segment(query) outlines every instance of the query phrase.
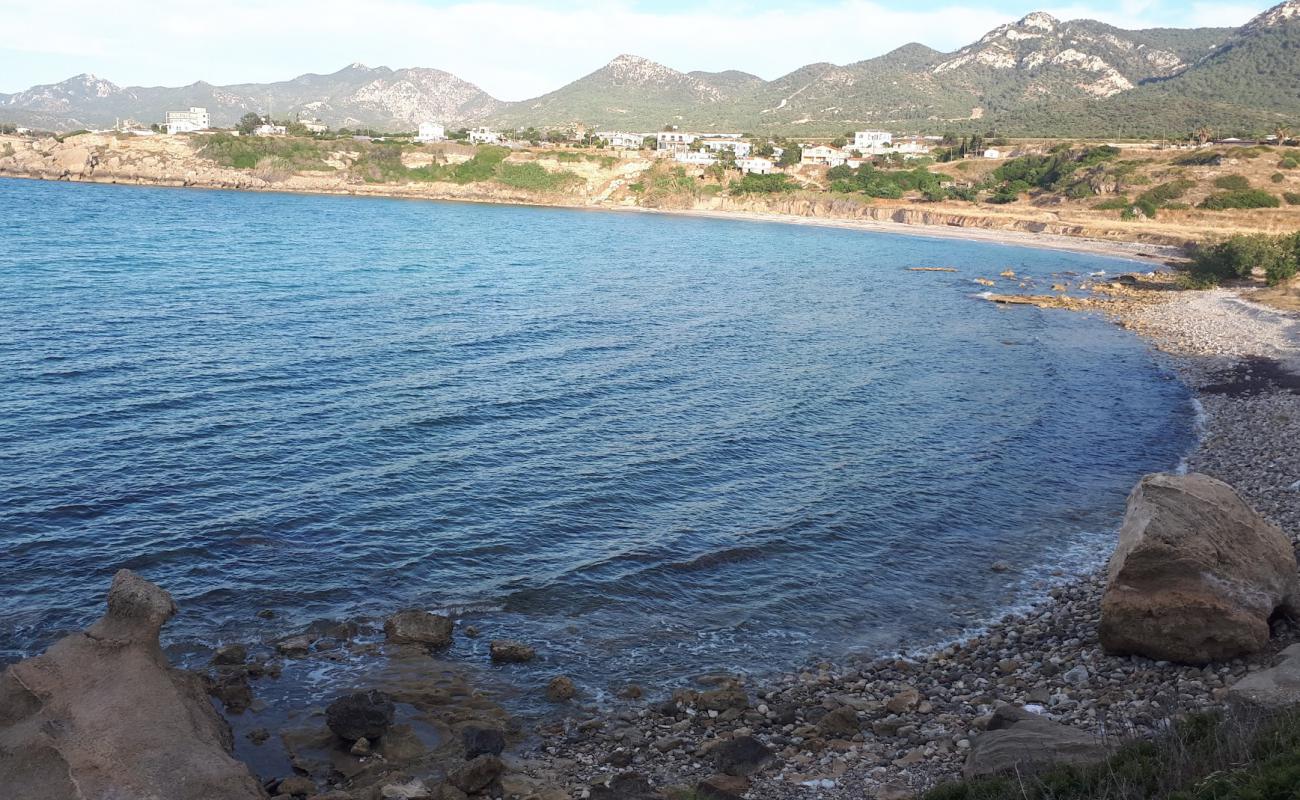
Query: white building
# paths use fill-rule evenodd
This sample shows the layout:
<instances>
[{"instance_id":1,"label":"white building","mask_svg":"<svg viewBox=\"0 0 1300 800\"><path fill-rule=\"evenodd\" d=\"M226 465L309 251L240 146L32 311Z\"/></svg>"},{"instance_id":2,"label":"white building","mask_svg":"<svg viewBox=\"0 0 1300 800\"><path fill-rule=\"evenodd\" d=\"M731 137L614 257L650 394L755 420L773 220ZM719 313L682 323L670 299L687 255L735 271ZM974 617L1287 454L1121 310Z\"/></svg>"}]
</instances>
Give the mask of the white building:
<instances>
[{"instance_id":1,"label":"white building","mask_svg":"<svg viewBox=\"0 0 1300 800\"><path fill-rule=\"evenodd\" d=\"M890 148L892 141L892 133L885 131L870 130L855 132L852 148L863 153L879 153Z\"/></svg>"},{"instance_id":2,"label":"white building","mask_svg":"<svg viewBox=\"0 0 1300 800\"><path fill-rule=\"evenodd\" d=\"M745 157L736 159L736 165L743 174L756 174L765 175L773 173L775 169L775 163L769 159L760 157Z\"/></svg>"},{"instance_id":3,"label":"white building","mask_svg":"<svg viewBox=\"0 0 1300 800\"><path fill-rule=\"evenodd\" d=\"M281 136L285 135L287 131L285 126L270 124L263 124L253 129L253 136L269 137L267 136Z\"/></svg>"},{"instance_id":4,"label":"white building","mask_svg":"<svg viewBox=\"0 0 1300 800\"><path fill-rule=\"evenodd\" d=\"M698 140L702 148L715 153L720 153L728 149L738 158L748 157L752 151L752 145L748 142L743 141L738 138L731 138L709 137Z\"/></svg>"},{"instance_id":5,"label":"white building","mask_svg":"<svg viewBox=\"0 0 1300 800\"><path fill-rule=\"evenodd\" d=\"M673 157L675 161L686 164L701 166L709 166L717 163L718 160L715 155L707 151L698 151L682 150L674 153Z\"/></svg>"},{"instance_id":6,"label":"white building","mask_svg":"<svg viewBox=\"0 0 1300 800\"><path fill-rule=\"evenodd\" d=\"M656 145L658 150L683 150L696 141L699 137L695 134L677 131L664 131L656 134Z\"/></svg>"},{"instance_id":7,"label":"white building","mask_svg":"<svg viewBox=\"0 0 1300 800\"><path fill-rule=\"evenodd\" d=\"M637 150L641 149L647 135L639 133L618 131L599 131L594 134L595 138L604 142L610 147L617 149Z\"/></svg>"},{"instance_id":8,"label":"white building","mask_svg":"<svg viewBox=\"0 0 1300 800\"><path fill-rule=\"evenodd\" d=\"M326 133L329 127L323 122L315 118L306 118L298 120L308 132L315 134Z\"/></svg>"},{"instance_id":9,"label":"white building","mask_svg":"<svg viewBox=\"0 0 1300 800\"><path fill-rule=\"evenodd\" d=\"M445 126L441 124L433 122L423 122L419 124L416 142L426 143L442 141L446 139Z\"/></svg>"},{"instance_id":10,"label":"white building","mask_svg":"<svg viewBox=\"0 0 1300 800\"><path fill-rule=\"evenodd\" d=\"M180 133L190 132L208 129L210 125L210 116L206 108L196 107L190 107L187 111L167 112L165 116L165 123L166 133L174 135Z\"/></svg>"},{"instance_id":11,"label":"white building","mask_svg":"<svg viewBox=\"0 0 1300 800\"><path fill-rule=\"evenodd\" d=\"M501 135L492 129L485 127L478 127L469 131L469 141L473 144L494 144L501 141Z\"/></svg>"},{"instance_id":12,"label":"white building","mask_svg":"<svg viewBox=\"0 0 1300 800\"><path fill-rule=\"evenodd\" d=\"M1002 158L1002 152L996 149L986 149L983 153L983 157L987 159L998 159Z\"/></svg>"},{"instance_id":13,"label":"white building","mask_svg":"<svg viewBox=\"0 0 1300 800\"><path fill-rule=\"evenodd\" d=\"M824 165L832 167L842 165L848 160L849 156L842 151L825 145L820 145L809 147L803 147L802 152L801 164L810 165Z\"/></svg>"}]
</instances>

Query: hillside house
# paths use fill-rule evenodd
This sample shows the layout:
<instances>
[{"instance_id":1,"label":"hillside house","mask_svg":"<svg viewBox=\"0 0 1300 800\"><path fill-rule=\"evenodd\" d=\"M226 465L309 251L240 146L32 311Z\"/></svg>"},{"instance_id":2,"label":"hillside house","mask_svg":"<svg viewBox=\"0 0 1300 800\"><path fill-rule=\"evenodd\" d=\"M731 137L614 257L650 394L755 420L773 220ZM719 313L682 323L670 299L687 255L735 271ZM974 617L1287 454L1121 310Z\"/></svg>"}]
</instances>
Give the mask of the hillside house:
<instances>
[{"instance_id":1,"label":"hillside house","mask_svg":"<svg viewBox=\"0 0 1300 800\"><path fill-rule=\"evenodd\" d=\"M769 159L760 157L743 157L736 160L736 165L743 174L756 174L763 175L772 174L775 170L775 163Z\"/></svg>"},{"instance_id":2,"label":"hillside house","mask_svg":"<svg viewBox=\"0 0 1300 800\"><path fill-rule=\"evenodd\" d=\"M801 165L823 165L832 167L844 164L849 158L848 154L840 150L824 145L806 147L802 149Z\"/></svg>"},{"instance_id":3,"label":"hillside house","mask_svg":"<svg viewBox=\"0 0 1300 800\"><path fill-rule=\"evenodd\" d=\"M300 118L299 122L309 133L318 134L326 133L328 130L328 125L317 118L311 117L306 118Z\"/></svg>"},{"instance_id":4,"label":"hillside house","mask_svg":"<svg viewBox=\"0 0 1300 800\"><path fill-rule=\"evenodd\" d=\"M892 145L892 134L886 131L874 130L854 132L852 148L866 154L877 154L887 151Z\"/></svg>"},{"instance_id":5,"label":"hillside house","mask_svg":"<svg viewBox=\"0 0 1300 800\"><path fill-rule=\"evenodd\" d=\"M684 151L699 138L696 134L678 131L664 131L656 134L656 149L662 151Z\"/></svg>"},{"instance_id":6,"label":"hillside house","mask_svg":"<svg viewBox=\"0 0 1300 800\"><path fill-rule=\"evenodd\" d=\"M499 143L502 139L502 135L488 127L478 127L469 131L468 135L469 141L473 144L494 144Z\"/></svg>"},{"instance_id":7,"label":"hillside house","mask_svg":"<svg viewBox=\"0 0 1300 800\"><path fill-rule=\"evenodd\" d=\"M438 142L446 140L446 135L445 126L439 123L433 122L421 122L418 127L416 141L423 143Z\"/></svg>"},{"instance_id":8,"label":"hillside house","mask_svg":"<svg viewBox=\"0 0 1300 800\"><path fill-rule=\"evenodd\" d=\"M165 116L165 124L166 132L172 135L203 130L210 128L210 115L206 108L198 107L191 107L186 111L168 111Z\"/></svg>"},{"instance_id":9,"label":"hillside house","mask_svg":"<svg viewBox=\"0 0 1300 800\"><path fill-rule=\"evenodd\" d=\"M995 149L986 149L983 153L983 158L988 159L999 159L1003 157L1002 151Z\"/></svg>"},{"instance_id":10,"label":"hillside house","mask_svg":"<svg viewBox=\"0 0 1300 800\"><path fill-rule=\"evenodd\" d=\"M714 153L720 153L728 150L732 152L736 158L748 157L752 151L752 145L738 138L722 137L712 137L698 139L701 148Z\"/></svg>"},{"instance_id":11,"label":"hillside house","mask_svg":"<svg viewBox=\"0 0 1300 800\"><path fill-rule=\"evenodd\" d=\"M674 153L673 157L675 161L680 163L701 166L710 166L717 163L718 159L714 154L708 151L697 151L683 150Z\"/></svg>"},{"instance_id":12,"label":"hillside house","mask_svg":"<svg viewBox=\"0 0 1300 800\"><path fill-rule=\"evenodd\" d=\"M598 131L593 135L598 139L604 142L610 147L617 149L638 150L643 146L647 134L617 131Z\"/></svg>"},{"instance_id":13,"label":"hillside house","mask_svg":"<svg viewBox=\"0 0 1300 800\"><path fill-rule=\"evenodd\" d=\"M282 136L286 135L287 131L286 127L281 125L268 124L264 124L254 128L253 135L263 137L278 136Z\"/></svg>"}]
</instances>

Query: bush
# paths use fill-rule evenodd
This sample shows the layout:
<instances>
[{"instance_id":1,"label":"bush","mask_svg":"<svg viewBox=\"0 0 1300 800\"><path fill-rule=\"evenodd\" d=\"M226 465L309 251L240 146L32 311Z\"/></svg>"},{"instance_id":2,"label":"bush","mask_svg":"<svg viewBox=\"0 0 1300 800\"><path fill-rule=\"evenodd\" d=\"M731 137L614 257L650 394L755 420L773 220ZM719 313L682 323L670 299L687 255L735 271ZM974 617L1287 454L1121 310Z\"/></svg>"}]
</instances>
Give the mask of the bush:
<instances>
[{"instance_id":1,"label":"bush","mask_svg":"<svg viewBox=\"0 0 1300 800\"><path fill-rule=\"evenodd\" d=\"M1194 255L1190 273L1199 280L1209 283L1217 283L1224 280L1249 278L1257 268L1263 271L1270 285L1275 285L1295 275L1300 254L1300 235L1272 236L1264 234L1234 236L1224 241L1200 247Z\"/></svg>"},{"instance_id":2,"label":"bush","mask_svg":"<svg viewBox=\"0 0 1300 800\"><path fill-rule=\"evenodd\" d=\"M1282 169L1294 169L1300 166L1300 162L1293 156L1287 156L1279 160L1278 167Z\"/></svg>"},{"instance_id":3,"label":"bush","mask_svg":"<svg viewBox=\"0 0 1300 800\"><path fill-rule=\"evenodd\" d=\"M1279 184L1285 181L1285 175L1279 172L1271 175L1270 179L1274 184Z\"/></svg>"},{"instance_id":4,"label":"bush","mask_svg":"<svg viewBox=\"0 0 1300 800\"><path fill-rule=\"evenodd\" d=\"M1234 191L1213 194L1201 202L1200 207L1211 210L1273 208L1280 207L1280 201L1276 196L1261 190L1249 189L1242 191Z\"/></svg>"},{"instance_id":5,"label":"bush","mask_svg":"<svg viewBox=\"0 0 1300 800\"><path fill-rule=\"evenodd\" d=\"M1293 205L1300 205L1300 193L1294 192L1284 192L1283 197L1288 204Z\"/></svg>"},{"instance_id":6,"label":"bush","mask_svg":"<svg viewBox=\"0 0 1300 800\"><path fill-rule=\"evenodd\" d=\"M1223 159L1222 153L1211 151L1196 151L1175 158L1172 163L1179 166L1206 166L1217 165L1221 163Z\"/></svg>"},{"instance_id":7,"label":"bush","mask_svg":"<svg viewBox=\"0 0 1300 800\"><path fill-rule=\"evenodd\" d=\"M1244 191L1251 188L1249 181L1245 176L1235 174L1217 177L1213 182L1216 188L1232 191Z\"/></svg>"},{"instance_id":8,"label":"bush","mask_svg":"<svg viewBox=\"0 0 1300 800\"><path fill-rule=\"evenodd\" d=\"M789 192L798 188L789 176L780 173L764 175L750 173L743 176L740 180L733 183L730 188L734 191L741 193L758 193L765 194Z\"/></svg>"},{"instance_id":9,"label":"bush","mask_svg":"<svg viewBox=\"0 0 1300 800\"><path fill-rule=\"evenodd\" d=\"M322 170L330 168L323 162L324 152L320 144L310 139L271 137L234 136L226 133L218 133L205 137L206 141L199 153L223 166L241 169L252 169L264 163L274 163L279 170Z\"/></svg>"},{"instance_id":10,"label":"bush","mask_svg":"<svg viewBox=\"0 0 1300 800\"><path fill-rule=\"evenodd\" d=\"M1122 211L1128 209L1132 204L1128 197L1124 196L1118 196L1101 201L1091 206L1095 210L1118 210Z\"/></svg>"},{"instance_id":11,"label":"bush","mask_svg":"<svg viewBox=\"0 0 1300 800\"><path fill-rule=\"evenodd\" d=\"M510 187L535 191L552 192L560 190L580 180L573 172L550 172L540 165L535 163L513 164L501 162L497 169L496 177L499 182Z\"/></svg>"},{"instance_id":12,"label":"bush","mask_svg":"<svg viewBox=\"0 0 1300 800\"><path fill-rule=\"evenodd\" d=\"M1153 204L1157 206L1164 206L1171 201L1176 200L1184 196L1186 192L1195 187L1196 182L1188 179L1179 179L1165 183L1160 184L1142 193L1139 199Z\"/></svg>"}]
</instances>

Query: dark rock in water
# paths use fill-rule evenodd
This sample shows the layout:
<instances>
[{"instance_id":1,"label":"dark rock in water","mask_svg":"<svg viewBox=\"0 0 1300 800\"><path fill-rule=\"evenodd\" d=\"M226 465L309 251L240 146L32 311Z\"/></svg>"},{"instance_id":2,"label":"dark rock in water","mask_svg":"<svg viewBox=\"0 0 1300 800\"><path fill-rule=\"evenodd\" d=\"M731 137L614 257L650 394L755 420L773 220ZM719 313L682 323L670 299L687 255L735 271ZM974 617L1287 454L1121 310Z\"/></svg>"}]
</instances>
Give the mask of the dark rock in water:
<instances>
[{"instance_id":1,"label":"dark rock in water","mask_svg":"<svg viewBox=\"0 0 1300 800\"><path fill-rule=\"evenodd\" d=\"M447 777L449 783L467 794L475 794L486 789L499 779L505 768L503 763L499 757L485 754L477 756L451 771Z\"/></svg>"},{"instance_id":2,"label":"dark rock in water","mask_svg":"<svg viewBox=\"0 0 1300 800\"><path fill-rule=\"evenodd\" d=\"M276 790L277 796L286 796L303 797L316 794L316 784L309 778L304 776L296 775L284 779L279 784Z\"/></svg>"},{"instance_id":3,"label":"dark rock in water","mask_svg":"<svg viewBox=\"0 0 1300 800\"><path fill-rule=\"evenodd\" d=\"M212 666L239 666L244 664L247 659L247 648L241 644L232 644L218 648L211 661Z\"/></svg>"},{"instance_id":4,"label":"dark rock in water","mask_svg":"<svg viewBox=\"0 0 1300 800\"><path fill-rule=\"evenodd\" d=\"M387 641L394 644L413 644L436 648L448 647L453 641L453 624L450 618L418 609L405 609L394 614L385 621L384 628Z\"/></svg>"},{"instance_id":5,"label":"dark rock in water","mask_svg":"<svg viewBox=\"0 0 1300 800\"><path fill-rule=\"evenodd\" d=\"M258 618L265 619L271 619L275 617L275 612L270 609L262 609L257 612L256 615Z\"/></svg>"},{"instance_id":6,"label":"dark rock in water","mask_svg":"<svg viewBox=\"0 0 1300 800\"><path fill-rule=\"evenodd\" d=\"M247 710L253 701L253 693L246 674L238 671L220 672L213 678L208 678L207 689L209 694L221 701L228 712L234 714L240 714Z\"/></svg>"},{"instance_id":7,"label":"dark rock in water","mask_svg":"<svg viewBox=\"0 0 1300 800\"><path fill-rule=\"evenodd\" d=\"M358 692L336 699L326 708L326 720L328 728L342 739L353 742L363 737L372 741L383 736L394 720L395 707L390 696L382 691L371 690L364 692Z\"/></svg>"},{"instance_id":8,"label":"dark rock in water","mask_svg":"<svg viewBox=\"0 0 1300 800\"><path fill-rule=\"evenodd\" d=\"M319 638L312 634L298 634L278 640L275 644L276 651L280 654L292 658L298 658L306 656Z\"/></svg>"},{"instance_id":9,"label":"dark rock in water","mask_svg":"<svg viewBox=\"0 0 1300 800\"><path fill-rule=\"evenodd\" d=\"M749 780L745 777L720 774L711 776L699 782L696 788L696 795L704 800L742 800L750 785Z\"/></svg>"},{"instance_id":10,"label":"dark rock in water","mask_svg":"<svg viewBox=\"0 0 1300 800\"><path fill-rule=\"evenodd\" d=\"M634 771L617 775L604 782L594 784L590 787L589 794L590 800L661 800L664 796L653 787L646 778Z\"/></svg>"},{"instance_id":11,"label":"dark rock in water","mask_svg":"<svg viewBox=\"0 0 1300 800\"><path fill-rule=\"evenodd\" d=\"M772 751L760 741L752 736L740 736L727 740L713 750L716 768L722 773L734 776L748 776L760 770L773 756Z\"/></svg>"},{"instance_id":12,"label":"dark rock in water","mask_svg":"<svg viewBox=\"0 0 1300 800\"><path fill-rule=\"evenodd\" d=\"M995 710L986 732L975 739L962 773L967 779L1005 773L1032 775L1062 764L1084 765L1101 762L1109 755L1103 741L1081 730L1057 723L1018 707L1007 705Z\"/></svg>"},{"instance_id":13,"label":"dark rock in water","mask_svg":"<svg viewBox=\"0 0 1300 800\"><path fill-rule=\"evenodd\" d=\"M503 752L505 745L505 739L503 731L497 728L477 725L469 725L462 729L462 738L466 752L466 759L472 759L480 755L499 755Z\"/></svg>"},{"instance_id":14,"label":"dark rock in water","mask_svg":"<svg viewBox=\"0 0 1300 800\"><path fill-rule=\"evenodd\" d=\"M558 676L549 683L546 692L547 698L553 702L565 702L575 697L577 693L576 687L571 679L565 676Z\"/></svg>"},{"instance_id":15,"label":"dark rock in water","mask_svg":"<svg viewBox=\"0 0 1300 800\"><path fill-rule=\"evenodd\" d=\"M491 660L498 663L521 663L531 661L536 655L534 648L524 643L513 640L493 640L489 645Z\"/></svg>"},{"instance_id":16,"label":"dark rock in water","mask_svg":"<svg viewBox=\"0 0 1300 800\"><path fill-rule=\"evenodd\" d=\"M177 610L166 591L125 569L116 574L108 596L108 612L86 631L63 638L42 655L12 665L0 675L0 795L25 800L66 800L70 798L167 798L171 800L259 800L264 796L261 787L244 765L231 757L232 733L207 699L200 676L171 668L157 640L161 627Z\"/></svg>"}]
</instances>

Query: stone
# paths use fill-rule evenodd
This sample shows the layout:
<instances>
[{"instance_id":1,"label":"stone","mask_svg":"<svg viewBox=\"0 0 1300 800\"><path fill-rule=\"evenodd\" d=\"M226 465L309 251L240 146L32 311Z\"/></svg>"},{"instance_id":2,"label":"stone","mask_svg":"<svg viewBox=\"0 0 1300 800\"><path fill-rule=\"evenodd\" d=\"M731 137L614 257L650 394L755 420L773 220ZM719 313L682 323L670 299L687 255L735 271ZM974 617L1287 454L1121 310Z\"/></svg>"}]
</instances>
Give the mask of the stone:
<instances>
[{"instance_id":1,"label":"stone","mask_svg":"<svg viewBox=\"0 0 1300 800\"><path fill-rule=\"evenodd\" d=\"M275 644L276 651L280 654L292 658L298 658L306 656L317 640L316 636L309 634L298 634L278 640Z\"/></svg>"},{"instance_id":2,"label":"stone","mask_svg":"<svg viewBox=\"0 0 1300 800\"><path fill-rule=\"evenodd\" d=\"M1102 762L1109 755L1103 741L1083 731L1060 724L1016 706L1002 706L995 711L987 731L974 740L962 772L966 779L1006 773L1033 775L1061 764L1084 765Z\"/></svg>"},{"instance_id":3,"label":"stone","mask_svg":"<svg viewBox=\"0 0 1300 800\"><path fill-rule=\"evenodd\" d=\"M499 779L505 768L503 763L499 757L485 754L477 756L461 765L449 773L447 779L449 783L467 794L473 795L486 789Z\"/></svg>"},{"instance_id":4,"label":"stone","mask_svg":"<svg viewBox=\"0 0 1300 800\"><path fill-rule=\"evenodd\" d=\"M900 714L915 710L920 703L921 699L919 692L915 688L907 687L897 693L888 700L885 707L888 712L895 714Z\"/></svg>"},{"instance_id":5,"label":"stone","mask_svg":"<svg viewBox=\"0 0 1300 800\"><path fill-rule=\"evenodd\" d=\"M749 790L750 782L747 777L718 774L699 781L696 788L696 796L702 800L743 800L745 793Z\"/></svg>"},{"instance_id":6,"label":"stone","mask_svg":"<svg viewBox=\"0 0 1300 800\"><path fill-rule=\"evenodd\" d=\"M1201 664L1257 653L1265 647L1270 635L1269 618L1280 609L1293 616L1300 616L1300 586L1294 550L1284 532L1255 513L1228 484L1195 472L1187 475L1154 474L1143 477L1130 495L1118 546L1110 561L1099 632L1102 645L1112 655L1142 655L1157 660Z\"/></svg>"},{"instance_id":7,"label":"stone","mask_svg":"<svg viewBox=\"0 0 1300 800\"><path fill-rule=\"evenodd\" d=\"M227 711L232 714L241 714L253 704L253 694L247 675L243 672L224 672L208 680L207 685L208 694L220 700Z\"/></svg>"},{"instance_id":8,"label":"stone","mask_svg":"<svg viewBox=\"0 0 1300 800\"><path fill-rule=\"evenodd\" d=\"M177 612L170 594L127 569L118 571L107 596L107 613L84 632L71 634L52 645L47 652L9 666L0 676L0 794L25 800L65 800L72 797L165 797L169 800L258 800L264 796L260 785L244 765L230 756L234 741L230 729L207 698L201 676L171 667L157 639L163 624Z\"/></svg>"},{"instance_id":9,"label":"stone","mask_svg":"<svg viewBox=\"0 0 1300 800\"><path fill-rule=\"evenodd\" d=\"M856 712L852 707L842 706L825 715L817 724L817 730L823 737L848 739L861 732L861 725Z\"/></svg>"},{"instance_id":10,"label":"stone","mask_svg":"<svg viewBox=\"0 0 1300 800\"><path fill-rule=\"evenodd\" d=\"M466 753L466 759L472 759L483 754L498 756L503 752L505 745L505 738L504 733L500 728L478 725L467 725L462 730L462 740Z\"/></svg>"},{"instance_id":11,"label":"stone","mask_svg":"<svg viewBox=\"0 0 1300 800\"><path fill-rule=\"evenodd\" d=\"M371 753L371 745L369 739L363 736L357 739L352 745L349 751L353 756L363 757Z\"/></svg>"},{"instance_id":12,"label":"stone","mask_svg":"<svg viewBox=\"0 0 1300 800\"><path fill-rule=\"evenodd\" d=\"M1282 711L1300 707L1300 644L1292 644L1279 654L1279 662L1273 667L1246 675L1231 686L1227 693L1228 701L1234 704L1262 709L1269 712Z\"/></svg>"},{"instance_id":13,"label":"stone","mask_svg":"<svg viewBox=\"0 0 1300 800\"><path fill-rule=\"evenodd\" d=\"M664 796L655 789L644 776L634 772L626 772L614 776L606 781L593 784L589 790L589 800L660 800Z\"/></svg>"},{"instance_id":14,"label":"stone","mask_svg":"<svg viewBox=\"0 0 1300 800\"><path fill-rule=\"evenodd\" d=\"M372 741L383 736L394 720L395 707L391 697L383 691L372 690L346 695L335 700L326 707L326 724L333 733L342 739L352 742L362 738Z\"/></svg>"},{"instance_id":15,"label":"stone","mask_svg":"<svg viewBox=\"0 0 1300 800\"><path fill-rule=\"evenodd\" d=\"M547 687L546 692L547 698L553 702L565 702L575 697L577 693L576 687L571 679L565 676L559 676L551 680Z\"/></svg>"},{"instance_id":16,"label":"stone","mask_svg":"<svg viewBox=\"0 0 1300 800\"><path fill-rule=\"evenodd\" d=\"M247 648L241 644L232 644L218 648L211 660L212 666L239 666L244 664L247 659Z\"/></svg>"},{"instance_id":17,"label":"stone","mask_svg":"<svg viewBox=\"0 0 1300 800\"><path fill-rule=\"evenodd\" d=\"M316 793L316 785L310 778L305 776L296 775L284 779L280 782L276 790L277 796L292 796L303 797Z\"/></svg>"},{"instance_id":18,"label":"stone","mask_svg":"<svg viewBox=\"0 0 1300 800\"><path fill-rule=\"evenodd\" d=\"M696 699L696 704L705 710L721 712L733 709L742 710L748 708L749 700L745 691L741 688L732 686L699 693Z\"/></svg>"},{"instance_id":19,"label":"stone","mask_svg":"<svg viewBox=\"0 0 1300 800\"><path fill-rule=\"evenodd\" d=\"M498 663L523 663L533 660L536 654L534 648L518 640L491 640L489 647L491 661Z\"/></svg>"},{"instance_id":20,"label":"stone","mask_svg":"<svg viewBox=\"0 0 1300 800\"><path fill-rule=\"evenodd\" d=\"M715 747L712 752L716 769L723 774L737 776L748 776L762 769L773 756L772 750L752 736L739 736L727 740Z\"/></svg>"},{"instance_id":21,"label":"stone","mask_svg":"<svg viewBox=\"0 0 1300 800\"><path fill-rule=\"evenodd\" d=\"M443 648L449 646L453 639L453 624L450 618L418 609L405 609L394 614L385 620L384 627L386 640L393 644L408 644L421 645L433 648Z\"/></svg>"},{"instance_id":22,"label":"stone","mask_svg":"<svg viewBox=\"0 0 1300 800\"><path fill-rule=\"evenodd\" d=\"M1010 571L1012 567L1010 563L999 559L991 564L990 568L993 572L1004 573Z\"/></svg>"},{"instance_id":23,"label":"stone","mask_svg":"<svg viewBox=\"0 0 1300 800\"><path fill-rule=\"evenodd\" d=\"M383 785L380 790L380 799L385 800L430 800L433 796L424 782L418 778L412 778L411 780L401 783L394 782Z\"/></svg>"}]
</instances>

